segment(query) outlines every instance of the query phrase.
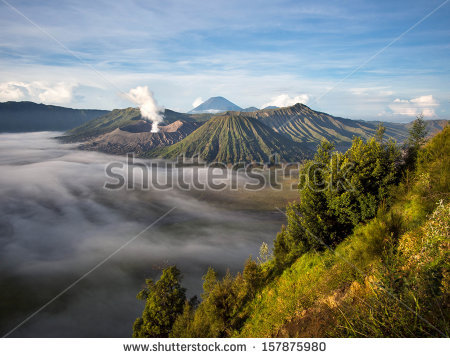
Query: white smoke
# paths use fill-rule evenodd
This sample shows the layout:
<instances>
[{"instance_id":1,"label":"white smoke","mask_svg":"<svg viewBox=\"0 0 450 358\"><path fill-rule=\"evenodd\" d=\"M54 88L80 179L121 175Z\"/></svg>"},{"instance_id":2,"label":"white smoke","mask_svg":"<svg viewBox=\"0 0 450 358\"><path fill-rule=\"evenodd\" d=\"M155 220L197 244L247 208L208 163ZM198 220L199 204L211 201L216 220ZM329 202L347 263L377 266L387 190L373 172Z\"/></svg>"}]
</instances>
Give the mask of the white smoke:
<instances>
[{"instance_id":1,"label":"white smoke","mask_svg":"<svg viewBox=\"0 0 450 358\"><path fill-rule=\"evenodd\" d=\"M141 115L143 118L152 122L152 127L151 132L155 133L159 131L158 124L162 122L164 117L163 112L164 114L165 109L159 106L153 96L153 93L149 90L147 86L139 86L128 91L128 95L132 101L138 105L140 109Z\"/></svg>"},{"instance_id":2,"label":"white smoke","mask_svg":"<svg viewBox=\"0 0 450 358\"><path fill-rule=\"evenodd\" d=\"M204 102L202 98L203 97L197 97L192 104L192 108L193 106L194 108L199 106L200 105Z\"/></svg>"}]
</instances>

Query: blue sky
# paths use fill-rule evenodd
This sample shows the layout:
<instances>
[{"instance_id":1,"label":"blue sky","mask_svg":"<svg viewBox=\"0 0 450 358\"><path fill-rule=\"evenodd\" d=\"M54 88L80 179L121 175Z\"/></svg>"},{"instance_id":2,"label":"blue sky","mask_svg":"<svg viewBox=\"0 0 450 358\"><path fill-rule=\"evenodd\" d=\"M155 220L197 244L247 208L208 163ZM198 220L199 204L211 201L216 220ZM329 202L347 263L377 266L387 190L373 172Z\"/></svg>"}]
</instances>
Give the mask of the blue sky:
<instances>
[{"instance_id":1,"label":"blue sky","mask_svg":"<svg viewBox=\"0 0 450 358\"><path fill-rule=\"evenodd\" d=\"M409 121L421 112L430 118L450 118L450 0L369 62L364 63L396 38L442 4L445 0L405 1L215 1L157 1L147 0L125 1L34 1L6 0L36 25L31 23L0 0L0 100L29 100L78 108L121 108L134 105L122 94L137 86L149 86L161 106L181 111L190 111L195 100L221 95L241 106L288 105L300 100L314 109L349 118L372 120Z\"/></svg>"}]
</instances>

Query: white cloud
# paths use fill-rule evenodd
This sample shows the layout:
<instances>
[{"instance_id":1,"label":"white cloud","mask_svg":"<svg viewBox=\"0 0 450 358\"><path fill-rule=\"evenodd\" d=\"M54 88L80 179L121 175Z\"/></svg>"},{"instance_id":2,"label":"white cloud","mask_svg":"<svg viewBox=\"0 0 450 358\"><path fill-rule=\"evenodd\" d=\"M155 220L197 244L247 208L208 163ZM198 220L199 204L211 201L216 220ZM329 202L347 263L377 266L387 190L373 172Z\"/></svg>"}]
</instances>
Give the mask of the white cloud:
<instances>
[{"instance_id":1,"label":"white cloud","mask_svg":"<svg viewBox=\"0 0 450 358\"><path fill-rule=\"evenodd\" d=\"M434 108L440 104L434 99L432 95L425 95L419 97L408 100L409 99L402 99L396 98L389 106L389 107L393 114L414 117L418 115L422 114L426 117L432 117L436 116Z\"/></svg>"},{"instance_id":2,"label":"white cloud","mask_svg":"<svg viewBox=\"0 0 450 358\"><path fill-rule=\"evenodd\" d=\"M197 97L192 104L192 108L193 106L194 108L198 106L204 102L204 101L201 97Z\"/></svg>"},{"instance_id":3,"label":"white cloud","mask_svg":"<svg viewBox=\"0 0 450 358\"><path fill-rule=\"evenodd\" d=\"M11 82L7 82L5 83L1 83L0 86L0 101L17 101L22 99L26 96L22 89L22 86L20 86L16 83Z\"/></svg>"},{"instance_id":4,"label":"white cloud","mask_svg":"<svg viewBox=\"0 0 450 358\"><path fill-rule=\"evenodd\" d=\"M28 82L11 81L9 82L0 83L0 101L14 101L27 100L49 104L68 104L72 99L73 88L77 86L76 84L72 83L58 82L54 84L50 84L38 81Z\"/></svg>"},{"instance_id":5,"label":"white cloud","mask_svg":"<svg viewBox=\"0 0 450 358\"><path fill-rule=\"evenodd\" d=\"M45 103L54 103L58 104L69 103L72 98L72 92L75 85L73 84L68 84L61 82L49 87L41 86L42 91L38 96L41 101Z\"/></svg>"},{"instance_id":6,"label":"white cloud","mask_svg":"<svg viewBox=\"0 0 450 358\"><path fill-rule=\"evenodd\" d=\"M290 97L288 94L281 94L281 95L274 97L272 97L270 101L262 105L261 108L264 108L269 106L284 107L290 106L294 105L298 103L306 104L309 100L309 96L306 94L301 94L294 97Z\"/></svg>"}]
</instances>

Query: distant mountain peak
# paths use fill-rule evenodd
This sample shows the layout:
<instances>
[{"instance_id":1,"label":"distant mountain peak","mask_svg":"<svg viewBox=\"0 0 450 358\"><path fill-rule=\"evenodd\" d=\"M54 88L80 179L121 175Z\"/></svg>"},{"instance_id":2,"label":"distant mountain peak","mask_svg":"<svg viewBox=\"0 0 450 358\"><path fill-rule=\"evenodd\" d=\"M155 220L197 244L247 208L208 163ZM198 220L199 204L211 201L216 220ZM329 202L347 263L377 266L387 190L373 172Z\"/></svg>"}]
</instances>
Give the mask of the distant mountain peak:
<instances>
[{"instance_id":1,"label":"distant mountain peak","mask_svg":"<svg viewBox=\"0 0 450 358\"><path fill-rule=\"evenodd\" d=\"M272 109L277 109L281 107L273 106L266 106L268 107L264 107L263 110Z\"/></svg>"},{"instance_id":2,"label":"distant mountain peak","mask_svg":"<svg viewBox=\"0 0 450 358\"><path fill-rule=\"evenodd\" d=\"M241 110L241 112L252 112L260 110L256 107L251 106L253 107L248 107Z\"/></svg>"},{"instance_id":3,"label":"distant mountain peak","mask_svg":"<svg viewBox=\"0 0 450 358\"><path fill-rule=\"evenodd\" d=\"M189 113L193 114L204 113L218 113L228 111L238 111L243 109L225 98L221 96L215 96L217 97L212 97L193 109Z\"/></svg>"}]
</instances>

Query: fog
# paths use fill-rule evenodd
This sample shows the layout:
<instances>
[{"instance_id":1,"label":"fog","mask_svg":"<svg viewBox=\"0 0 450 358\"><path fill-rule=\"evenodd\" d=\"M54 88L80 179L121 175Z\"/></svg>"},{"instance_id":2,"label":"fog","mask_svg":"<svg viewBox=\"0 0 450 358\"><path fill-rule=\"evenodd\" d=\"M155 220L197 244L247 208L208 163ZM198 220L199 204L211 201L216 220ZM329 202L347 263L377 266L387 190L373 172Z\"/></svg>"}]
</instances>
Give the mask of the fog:
<instances>
[{"instance_id":1,"label":"fog","mask_svg":"<svg viewBox=\"0 0 450 358\"><path fill-rule=\"evenodd\" d=\"M175 208L172 212L18 329L11 333L10 337L131 337L133 320L142 312L143 304L135 298L146 278L158 279L162 267L175 264L183 271L183 284L188 290L188 296L201 293L201 277L211 265L223 275L228 268L233 272L240 269L250 253L255 257L262 242L271 243L284 220L283 216L275 211L255 211L243 210L238 206L222 205L216 196L213 201L206 195L180 190L104 190L106 164L112 161L125 161L125 158L78 150L72 145L61 144L53 138L59 133L49 132L18 134L0 134L0 331L3 336L43 305L169 210Z\"/></svg>"}]
</instances>

